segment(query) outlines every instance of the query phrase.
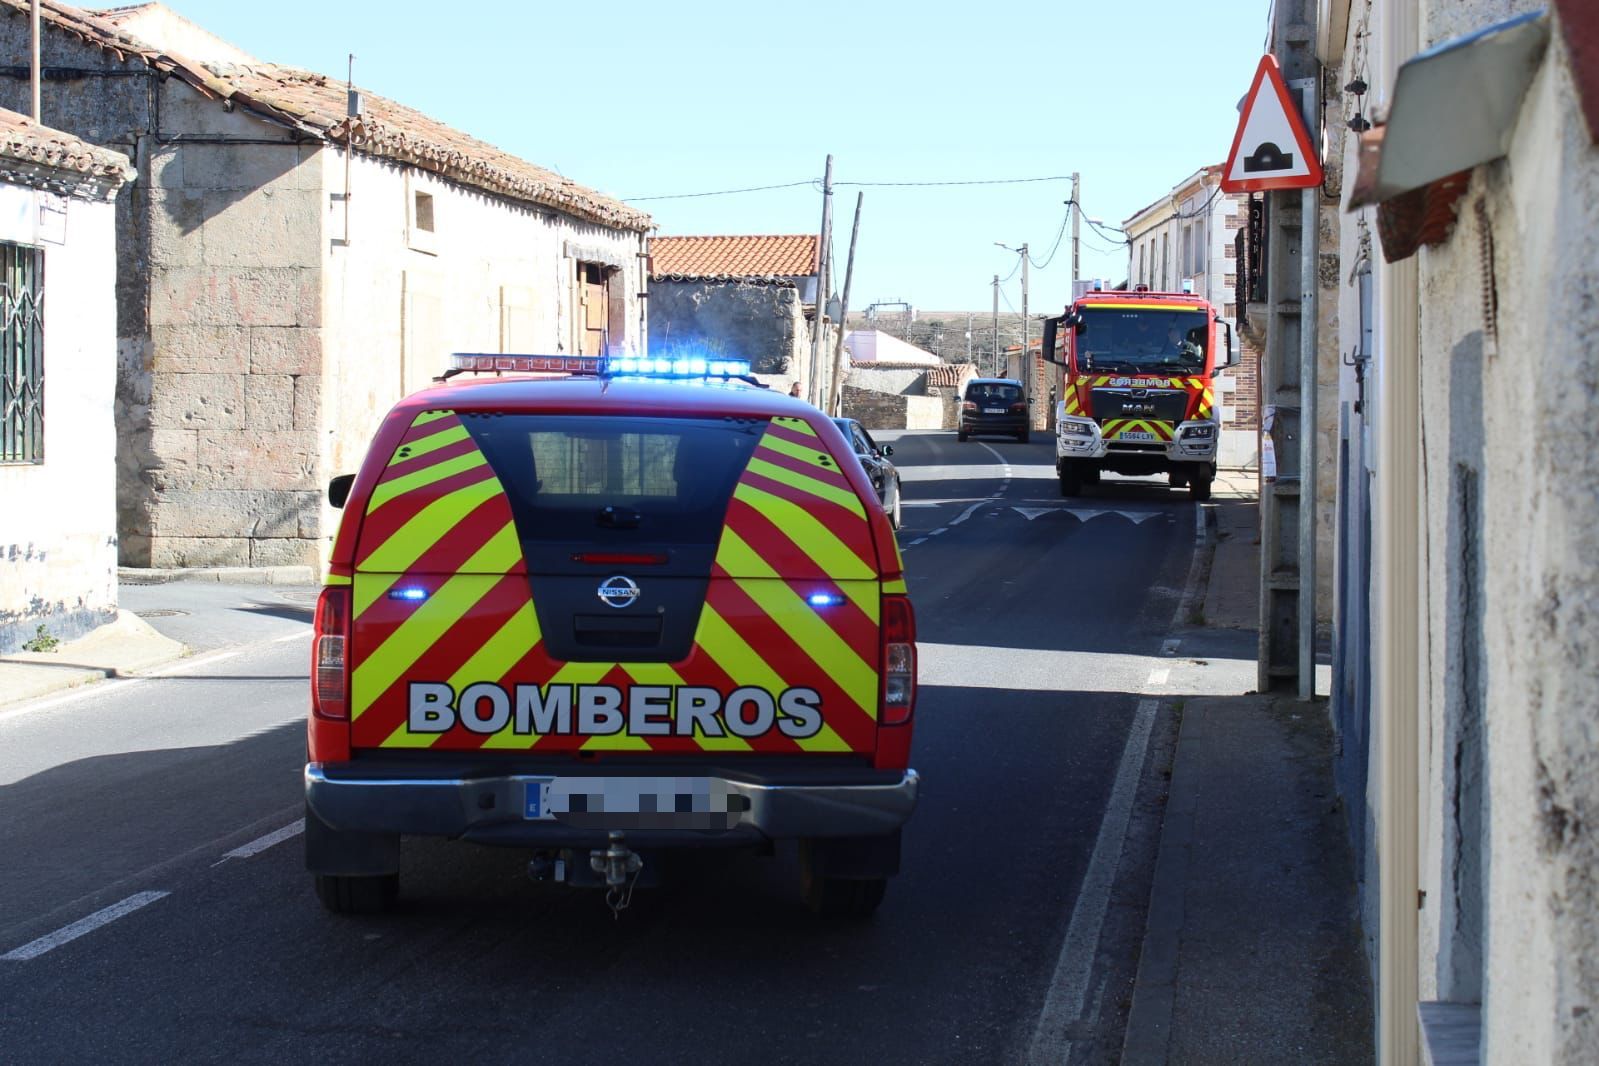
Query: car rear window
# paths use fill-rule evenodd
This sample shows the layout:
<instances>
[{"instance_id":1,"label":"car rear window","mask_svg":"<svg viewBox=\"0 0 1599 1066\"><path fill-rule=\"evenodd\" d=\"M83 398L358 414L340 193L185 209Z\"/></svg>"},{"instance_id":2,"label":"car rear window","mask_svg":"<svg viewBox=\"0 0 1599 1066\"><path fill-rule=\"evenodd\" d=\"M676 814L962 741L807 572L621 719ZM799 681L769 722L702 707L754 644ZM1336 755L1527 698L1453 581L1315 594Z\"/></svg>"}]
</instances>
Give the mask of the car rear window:
<instances>
[{"instance_id":1,"label":"car rear window","mask_svg":"<svg viewBox=\"0 0 1599 1066\"><path fill-rule=\"evenodd\" d=\"M984 384L968 386L967 400L979 402L1006 403L1019 402L1021 398L1021 390L1018 386L1010 384Z\"/></svg>"},{"instance_id":2,"label":"car rear window","mask_svg":"<svg viewBox=\"0 0 1599 1066\"><path fill-rule=\"evenodd\" d=\"M644 539L653 543L715 545L720 535L729 498L767 424L762 420L496 414L463 415L462 422L504 486L522 541L625 543Z\"/></svg>"}]
</instances>

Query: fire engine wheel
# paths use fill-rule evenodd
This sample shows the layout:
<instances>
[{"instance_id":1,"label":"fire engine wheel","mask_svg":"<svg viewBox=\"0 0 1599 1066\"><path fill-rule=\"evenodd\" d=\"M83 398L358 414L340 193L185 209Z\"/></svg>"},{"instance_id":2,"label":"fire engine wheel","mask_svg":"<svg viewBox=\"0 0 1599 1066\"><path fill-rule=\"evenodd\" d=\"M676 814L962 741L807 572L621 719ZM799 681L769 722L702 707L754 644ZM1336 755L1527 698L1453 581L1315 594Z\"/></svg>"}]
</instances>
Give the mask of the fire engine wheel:
<instances>
[{"instance_id":1,"label":"fire engine wheel","mask_svg":"<svg viewBox=\"0 0 1599 1066\"><path fill-rule=\"evenodd\" d=\"M370 876L315 875L316 894L329 911L340 914L378 914L389 910L397 900L399 880L398 874Z\"/></svg>"},{"instance_id":2,"label":"fire engine wheel","mask_svg":"<svg viewBox=\"0 0 1599 1066\"><path fill-rule=\"evenodd\" d=\"M1083 480L1080 472L1072 464L1063 464L1059 471L1059 485L1061 497L1075 497L1081 495Z\"/></svg>"},{"instance_id":3,"label":"fire engine wheel","mask_svg":"<svg viewBox=\"0 0 1599 1066\"><path fill-rule=\"evenodd\" d=\"M1188 485L1190 497L1196 501L1205 501L1211 499L1211 482L1209 478L1192 478Z\"/></svg>"},{"instance_id":4,"label":"fire engine wheel","mask_svg":"<svg viewBox=\"0 0 1599 1066\"><path fill-rule=\"evenodd\" d=\"M1169 482L1171 487L1180 489L1186 487L1189 483L1188 475L1175 472L1172 472L1169 477Z\"/></svg>"}]
</instances>

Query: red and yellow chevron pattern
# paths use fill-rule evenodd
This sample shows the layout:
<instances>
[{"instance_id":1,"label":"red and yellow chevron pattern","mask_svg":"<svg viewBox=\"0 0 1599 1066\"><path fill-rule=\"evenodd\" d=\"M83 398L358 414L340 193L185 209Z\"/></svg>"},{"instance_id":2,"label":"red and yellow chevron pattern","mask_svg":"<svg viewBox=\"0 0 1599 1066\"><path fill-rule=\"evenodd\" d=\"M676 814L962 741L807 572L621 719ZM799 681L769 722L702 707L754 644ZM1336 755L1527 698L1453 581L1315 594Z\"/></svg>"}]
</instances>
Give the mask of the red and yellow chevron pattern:
<instances>
[{"instance_id":1,"label":"red and yellow chevron pattern","mask_svg":"<svg viewBox=\"0 0 1599 1066\"><path fill-rule=\"evenodd\" d=\"M1167 443L1173 439L1174 429L1170 423L1152 419L1110 419L1104 421L1101 426L1103 437L1107 440L1125 439L1150 440ZM1133 434L1149 434L1149 437L1141 436L1134 437Z\"/></svg>"},{"instance_id":2,"label":"red and yellow chevron pattern","mask_svg":"<svg viewBox=\"0 0 1599 1066\"><path fill-rule=\"evenodd\" d=\"M771 420L733 492L691 652L679 663L561 662L547 654L504 490L453 413L436 411L416 419L375 490L363 526L353 591L355 620L351 706L353 746L467 750L725 752L872 752L876 746L878 624L880 609L883 588L867 513L832 455L803 418ZM534 687L545 696L558 686L659 686L668 691L694 685L727 694L746 686L774 694L802 685L820 697L822 726L800 739L775 728L750 737L725 728L715 736L690 719L683 735L595 734L501 730L484 734L456 726L442 732L412 732L409 717L411 683L446 684L456 695L479 683L509 691ZM427 594L421 601L393 600L385 594L401 579ZM808 597L825 591L839 601L823 612L809 605Z\"/></svg>"}]
</instances>

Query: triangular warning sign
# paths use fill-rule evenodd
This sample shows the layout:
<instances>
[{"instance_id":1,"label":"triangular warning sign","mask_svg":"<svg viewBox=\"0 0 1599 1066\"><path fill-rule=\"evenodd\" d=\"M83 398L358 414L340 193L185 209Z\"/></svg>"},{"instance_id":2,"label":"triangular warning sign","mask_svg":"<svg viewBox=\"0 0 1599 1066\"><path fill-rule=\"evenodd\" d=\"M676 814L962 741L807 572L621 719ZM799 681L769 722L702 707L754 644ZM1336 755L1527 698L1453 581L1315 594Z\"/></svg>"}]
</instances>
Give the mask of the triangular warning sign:
<instances>
[{"instance_id":1,"label":"triangular warning sign","mask_svg":"<svg viewBox=\"0 0 1599 1066\"><path fill-rule=\"evenodd\" d=\"M1228 193L1281 189L1318 187L1324 178L1318 152L1307 133L1297 107L1293 104L1274 56L1267 54L1262 59L1242 108L1234 140L1222 172L1221 189Z\"/></svg>"}]
</instances>

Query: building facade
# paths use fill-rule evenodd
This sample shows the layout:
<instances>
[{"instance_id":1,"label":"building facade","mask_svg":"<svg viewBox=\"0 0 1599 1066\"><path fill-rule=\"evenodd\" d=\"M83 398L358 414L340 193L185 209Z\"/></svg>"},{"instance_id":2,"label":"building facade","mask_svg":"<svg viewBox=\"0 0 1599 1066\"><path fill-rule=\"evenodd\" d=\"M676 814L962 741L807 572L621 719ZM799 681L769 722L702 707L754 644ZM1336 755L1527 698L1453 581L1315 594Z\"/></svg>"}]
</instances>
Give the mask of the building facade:
<instances>
[{"instance_id":1,"label":"building facade","mask_svg":"<svg viewBox=\"0 0 1599 1066\"><path fill-rule=\"evenodd\" d=\"M337 519L322 491L329 476L354 469L383 414L398 397L431 381L452 350L596 352L644 349L643 254L649 216L392 101L357 92L321 75L263 63L155 3L98 15L51 2L42 8L43 118L92 143L118 148L134 160L141 180L117 204L117 510L122 563L153 567L320 565ZM0 0L0 39L12 55L28 54L28 0ZM0 104L17 105L28 90L26 80L0 83Z\"/></svg>"},{"instance_id":2,"label":"building facade","mask_svg":"<svg viewBox=\"0 0 1599 1066\"><path fill-rule=\"evenodd\" d=\"M4 500L4 532L0 534L0 653L13 652L37 638L70 640L115 617L117 598L117 547L113 400L116 372L114 201L134 172L126 156L87 145L69 134L36 124L18 113L0 110L0 500Z\"/></svg>"},{"instance_id":3,"label":"building facade","mask_svg":"<svg viewBox=\"0 0 1599 1066\"><path fill-rule=\"evenodd\" d=\"M1599 388L1599 140L1599 8L1571 0L1544 5L1516 0L1299 0L1274 48L1282 56L1314 51L1328 126L1352 131L1332 162L1344 173L1342 213L1323 233L1323 252L1336 250L1338 385L1337 553L1333 713L1341 737L1338 778L1363 871L1360 893L1375 975L1380 1062L1599 1062L1599 779L1599 505L1593 409Z\"/></svg>"},{"instance_id":4,"label":"building facade","mask_svg":"<svg viewBox=\"0 0 1599 1066\"><path fill-rule=\"evenodd\" d=\"M1218 462L1227 468L1252 468L1258 465L1260 414L1258 386L1259 335L1249 329L1239 295L1238 233L1248 219L1248 196L1220 192L1220 166L1207 166L1178 182L1170 191L1123 222L1129 253L1128 286L1143 285L1154 291L1191 292L1209 301L1232 326L1240 360L1217 380L1223 426Z\"/></svg>"}]
</instances>

